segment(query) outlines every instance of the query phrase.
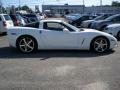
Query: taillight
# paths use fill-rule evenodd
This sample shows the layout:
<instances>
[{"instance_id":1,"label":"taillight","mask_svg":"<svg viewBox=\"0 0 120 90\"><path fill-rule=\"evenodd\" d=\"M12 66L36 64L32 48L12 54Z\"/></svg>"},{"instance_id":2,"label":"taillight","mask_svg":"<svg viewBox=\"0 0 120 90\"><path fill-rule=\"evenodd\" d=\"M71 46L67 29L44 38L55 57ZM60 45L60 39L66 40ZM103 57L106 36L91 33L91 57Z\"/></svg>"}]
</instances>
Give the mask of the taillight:
<instances>
[{"instance_id":1,"label":"taillight","mask_svg":"<svg viewBox=\"0 0 120 90\"><path fill-rule=\"evenodd\" d=\"M5 21L3 21L3 26L6 27L7 25Z\"/></svg>"},{"instance_id":2,"label":"taillight","mask_svg":"<svg viewBox=\"0 0 120 90\"><path fill-rule=\"evenodd\" d=\"M16 26L19 26L20 25L20 21L18 19L16 22Z\"/></svg>"}]
</instances>

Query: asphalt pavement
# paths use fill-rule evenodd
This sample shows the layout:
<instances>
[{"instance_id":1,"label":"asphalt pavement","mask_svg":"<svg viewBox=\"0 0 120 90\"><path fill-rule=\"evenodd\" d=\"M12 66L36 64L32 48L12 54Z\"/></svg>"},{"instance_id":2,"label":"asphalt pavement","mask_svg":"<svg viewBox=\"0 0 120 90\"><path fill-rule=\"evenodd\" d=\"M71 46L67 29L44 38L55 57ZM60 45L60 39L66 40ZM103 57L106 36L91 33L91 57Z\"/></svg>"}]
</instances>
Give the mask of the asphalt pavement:
<instances>
[{"instance_id":1,"label":"asphalt pavement","mask_svg":"<svg viewBox=\"0 0 120 90\"><path fill-rule=\"evenodd\" d=\"M49 51L45 50L30 54L23 54L18 51L15 49L9 47L9 44L7 39L6 36L0 36L0 90L120 90L120 46L116 48L112 51L105 53L100 54L89 51L72 51L74 50L66 51L53 51L49 50ZM118 42L119 44L120 45L120 42Z\"/></svg>"}]
</instances>

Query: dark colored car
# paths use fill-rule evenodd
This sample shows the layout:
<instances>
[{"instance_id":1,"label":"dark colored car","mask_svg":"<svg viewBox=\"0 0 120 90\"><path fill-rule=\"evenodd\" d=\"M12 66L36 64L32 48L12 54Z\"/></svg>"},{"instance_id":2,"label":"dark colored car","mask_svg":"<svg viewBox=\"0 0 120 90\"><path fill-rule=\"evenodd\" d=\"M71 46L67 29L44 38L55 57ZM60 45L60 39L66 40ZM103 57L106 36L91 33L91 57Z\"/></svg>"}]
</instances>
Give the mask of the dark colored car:
<instances>
[{"instance_id":1,"label":"dark colored car","mask_svg":"<svg viewBox=\"0 0 120 90\"><path fill-rule=\"evenodd\" d=\"M25 25L25 21L24 20L19 14L10 14L10 16L15 26L21 26Z\"/></svg>"},{"instance_id":2,"label":"dark colored car","mask_svg":"<svg viewBox=\"0 0 120 90\"><path fill-rule=\"evenodd\" d=\"M75 19L70 21L70 25L71 24L75 26L81 26L82 21L94 19L96 16L92 15L82 15L80 16Z\"/></svg>"},{"instance_id":3,"label":"dark colored car","mask_svg":"<svg viewBox=\"0 0 120 90\"><path fill-rule=\"evenodd\" d=\"M86 20L82 22L81 26L85 28L90 28L92 23L95 21L102 20L103 20L109 17L110 16L114 15L112 14L103 14L99 16L98 16L95 18L91 20Z\"/></svg>"},{"instance_id":4,"label":"dark colored car","mask_svg":"<svg viewBox=\"0 0 120 90\"><path fill-rule=\"evenodd\" d=\"M39 28L39 24L41 23L37 22L31 22L33 23L29 23L23 26L26 27L30 27L35 28Z\"/></svg>"},{"instance_id":5,"label":"dark colored car","mask_svg":"<svg viewBox=\"0 0 120 90\"><path fill-rule=\"evenodd\" d=\"M35 14L22 14L22 16L24 19L26 23L38 22L39 21L39 17Z\"/></svg>"},{"instance_id":6,"label":"dark colored car","mask_svg":"<svg viewBox=\"0 0 120 90\"><path fill-rule=\"evenodd\" d=\"M103 20L94 21L91 25L91 28L96 29L101 31L104 30L104 29L107 25L116 23L120 23L120 14L115 14L117 15L113 15Z\"/></svg>"}]
</instances>

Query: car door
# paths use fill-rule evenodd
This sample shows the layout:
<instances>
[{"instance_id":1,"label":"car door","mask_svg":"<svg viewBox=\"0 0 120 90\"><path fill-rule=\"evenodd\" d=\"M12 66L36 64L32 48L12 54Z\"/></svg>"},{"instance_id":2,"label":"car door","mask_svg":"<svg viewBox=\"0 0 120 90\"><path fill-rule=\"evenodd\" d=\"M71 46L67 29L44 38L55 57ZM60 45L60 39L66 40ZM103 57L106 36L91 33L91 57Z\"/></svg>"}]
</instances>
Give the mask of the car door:
<instances>
[{"instance_id":1,"label":"car door","mask_svg":"<svg viewBox=\"0 0 120 90\"><path fill-rule=\"evenodd\" d=\"M45 45L41 48L50 49L77 49L78 47L78 34L74 31L66 31L71 29L66 26L61 24L62 23L54 22L47 22L45 23L44 24L44 30L42 31L40 36L44 44ZM63 31L63 29L68 29L65 31Z\"/></svg>"}]
</instances>

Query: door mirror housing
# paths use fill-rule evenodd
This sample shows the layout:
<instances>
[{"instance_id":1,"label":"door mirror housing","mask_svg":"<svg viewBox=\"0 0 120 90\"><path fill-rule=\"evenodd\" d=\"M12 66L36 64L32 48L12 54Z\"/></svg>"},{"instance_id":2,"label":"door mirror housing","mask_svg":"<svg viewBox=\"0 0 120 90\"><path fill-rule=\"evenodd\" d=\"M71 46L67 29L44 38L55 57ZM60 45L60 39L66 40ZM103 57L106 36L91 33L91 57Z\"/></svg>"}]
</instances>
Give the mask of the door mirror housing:
<instances>
[{"instance_id":1,"label":"door mirror housing","mask_svg":"<svg viewBox=\"0 0 120 90\"><path fill-rule=\"evenodd\" d=\"M63 32L69 32L69 31L66 27L65 29L64 27Z\"/></svg>"}]
</instances>

